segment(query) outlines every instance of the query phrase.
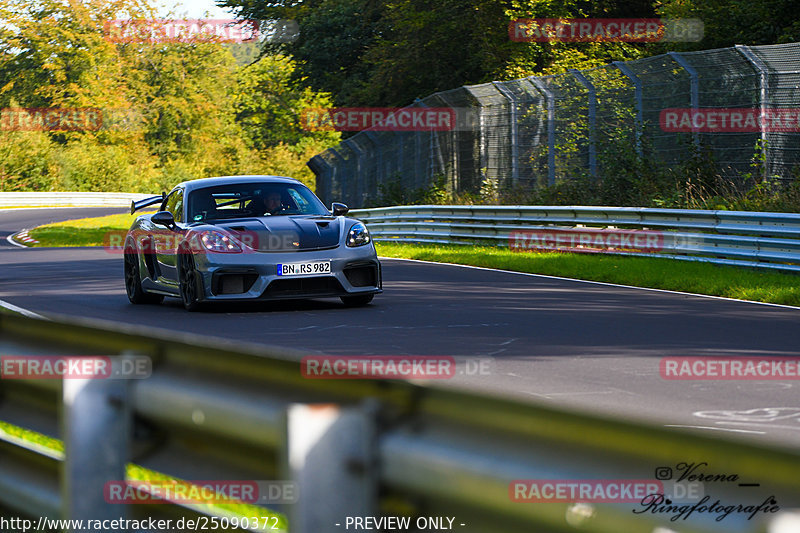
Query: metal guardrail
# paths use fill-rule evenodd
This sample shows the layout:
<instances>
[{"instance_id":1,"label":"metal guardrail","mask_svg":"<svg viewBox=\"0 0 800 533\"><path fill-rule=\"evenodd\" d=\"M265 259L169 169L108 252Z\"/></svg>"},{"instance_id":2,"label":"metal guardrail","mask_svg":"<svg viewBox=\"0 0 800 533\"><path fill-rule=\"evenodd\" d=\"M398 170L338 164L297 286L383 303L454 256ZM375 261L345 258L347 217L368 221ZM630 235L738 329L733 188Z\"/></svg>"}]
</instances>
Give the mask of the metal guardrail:
<instances>
[{"instance_id":1,"label":"metal guardrail","mask_svg":"<svg viewBox=\"0 0 800 533\"><path fill-rule=\"evenodd\" d=\"M182 338L173 332L51 317L51 322L0 313L0 352L21 355L96 354L151 357L152 376L139 380L0 380L0 420L64 440L66 453L55 453L0 430L0 507L22 515L88 519L203 515L203 509L165 505L111 505L102 498L105 481L122 479L128 461L182 479L285 479L298 483L299 500L278 510L288 513L290 530L295 533L344 532L347 517L392 516L455 518L452 529L466 533L583 531L588 533L651 532L780 533L779 521L798 523L790 508L797 505L800 492L800 455L797 450L736 441L492 397L424 383L393 380L308 380L301 375L300 353L198 338ZM634 503L537 503L513 501L510 488L515 479L652 479L657 466L707 462L715 472L739 475L740 480L761 483L759 488L744 489L733 483L705 483L705 494L726 503L756 505L771 494L781 507L776 514L761 513L752 520L737 512L717 522L714 515L699 512L675 522L669 513L633 513Z\"/></svg>"},{"instance_id":2,"label":"metal guardrail","mask_svg":"<svg viewBox=\"0 0 800 533\"><path fill-rule=\"evenodd\" d=\"M425 205L352 210L352 215L364 221L377 241L461 244L485 244L510 247L519 250L598 252L665 257L682 260L699 261L800 273L800 214L617 207L556 206L447 206ZM627 245L618 238L628 230L640 232L629 235ZM638 234L642 242L638 246L634 240ZM594 244L598 236L601 244Z\"/></svg>"},{"instance_id":3,"label":"metal guardrail","mask_svg":"<svg viewBox=\"0 0 800 533\"><path fill-rule=\"evenodd\" d=\"M129 207L132 201L137 201L150 196L146 194L128 193L86 192L0 192L0 207L8 206L21 207Z\"/></svg>"}]
</instances>

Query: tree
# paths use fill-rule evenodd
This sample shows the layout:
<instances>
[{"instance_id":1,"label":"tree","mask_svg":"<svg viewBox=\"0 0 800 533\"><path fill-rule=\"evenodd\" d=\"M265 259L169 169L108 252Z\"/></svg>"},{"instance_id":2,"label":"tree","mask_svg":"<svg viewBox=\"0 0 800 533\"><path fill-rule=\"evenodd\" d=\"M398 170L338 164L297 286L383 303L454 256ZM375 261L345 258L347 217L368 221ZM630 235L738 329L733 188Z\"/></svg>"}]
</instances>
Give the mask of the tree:
<instances>
[{"instance_id":1,"label":"tree","mask_svg":"<svg viewBox=\"0 0 800 533\"><path fill-rule=\"evenodd\" d=\"M796 0L665 0L658 9L659 14L668 18L699 18L704 24L705 35L702 41L694 43L686 43L676 48L688 50L696 50L729 47L738 44L757 45L776 44L800 41L800 17Z\"/></svg>"},{"instance_id":2,"label":"tree","mask_svg":"<svg viewBox=\"0 0 800 533\"><path fill-rule=\"evenodd\" d=\"M240 70L238 74L238 84L233 99L236 120L243 129L251 145L257 149L265 149L281 144L298 145L311 140L321 143L335 144L339 138L338 132L321 131L315 132L305 129L302 115L307 110L332 107L330 95L316 93L295 79L296 62L284 55L269 55Z\"/></svg>"},{"instance_id":3,"label":"tree","mask_svg":"<svg viewBox=\"0 0 800 533\"><path fill-rule=\"evenodd\" d=\"M275 45L298 61L298 74L316 89L333 93L337 105L400 106L410 104L415 98L464 85L593 66L647 55L649 45L625 43L524 43L511 41L508 34L508 23L517 18L655 17L653 5L646 0L592 2L588 0L400 0L307 0L260 3L243 0L222 0L219 5L235 8L241 17L263 19L295 18L300 26L300 38L292 43Z\"/></svg>"},{"instance_id":4,"label":"tree","mask_svg":"<svg viewBox=\"0 0 800 533\"><path fill-rule=\"evenodd\" d=\"M122 12L145 18L149 11L136 0L86 0L81 2L70 0L67 4L57 0L38 0L34 3L23 0L0 0L0 20L5 22L0 29L0 105L8 106L12 100L25 107L119 107L125 104L124 69L118 60L114 44L104 38L103 27L105 22L117 18Z\"/></svg>"}]
</instances>

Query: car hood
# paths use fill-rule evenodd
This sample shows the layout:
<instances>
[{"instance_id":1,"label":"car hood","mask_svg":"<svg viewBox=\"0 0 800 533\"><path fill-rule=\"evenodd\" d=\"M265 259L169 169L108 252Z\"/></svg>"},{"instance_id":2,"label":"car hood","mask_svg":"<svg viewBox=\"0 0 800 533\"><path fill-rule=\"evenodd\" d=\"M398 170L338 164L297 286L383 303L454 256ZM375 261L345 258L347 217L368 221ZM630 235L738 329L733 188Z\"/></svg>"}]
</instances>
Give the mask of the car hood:
<instances>
[{"instance_id":1,"label":"car hood","mask_svg":"<svg viewBox=\"0 0 800 533\"><path fill-rule=\"evenodd\" d=\"M299 215L295 216L277 215L216 222L212 225L223 229L235 235L243 242L255 250L266 252L278 252L312 250L338 247L343 223L341 217Z\"/></svg>"}]
</instances>

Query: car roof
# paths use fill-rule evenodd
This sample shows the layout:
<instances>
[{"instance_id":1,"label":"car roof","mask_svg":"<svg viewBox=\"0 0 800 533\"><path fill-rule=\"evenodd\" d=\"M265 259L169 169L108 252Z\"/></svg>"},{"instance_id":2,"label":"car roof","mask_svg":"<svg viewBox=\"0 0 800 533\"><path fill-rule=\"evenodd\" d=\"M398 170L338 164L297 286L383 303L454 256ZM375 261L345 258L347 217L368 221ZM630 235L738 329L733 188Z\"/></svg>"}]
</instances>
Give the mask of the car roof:
<instances>
[{"instance_id":1,"label":"car roof","mask_svg":"<svg viewBox=\"0 0 800 533\"><path fill-rule=\"evenodd\" d=\"M238 183L249 183L253 182L260 183L274 183L297 184L303 184L298 180L293 178L281 176L261 175L242 175L240 176L226 176L203 178L183 182L175 186L173 190L178 187L184 187L187 192L197 189L221 185L226 185Z\"/></svg>"}]
</instances>

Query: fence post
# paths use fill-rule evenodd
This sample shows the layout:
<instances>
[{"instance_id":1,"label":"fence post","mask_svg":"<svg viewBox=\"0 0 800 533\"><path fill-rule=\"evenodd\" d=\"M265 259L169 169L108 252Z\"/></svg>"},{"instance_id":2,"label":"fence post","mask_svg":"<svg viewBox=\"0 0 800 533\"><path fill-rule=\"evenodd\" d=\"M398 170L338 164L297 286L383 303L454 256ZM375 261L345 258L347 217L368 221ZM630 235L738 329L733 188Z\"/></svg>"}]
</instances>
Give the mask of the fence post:
<instances>
[{"instance_id":1,"label":"fence post","mask_svg":"<svg viewBox=\"0 0 800 533\"><path fill-rule=\"evenodd\" d=\"M752 51L747 45L735 45L736 50L743 56L759 74L759 83L761 119L759 120L760 126L760 136L764 153L763 178L765 182L768 179L770 166L769 150L769 145L767 141L767 127L764 118L768 110L769 85L768 73L768 69L764 62L757 56Z\"/></svg>"},{"instance_id":2,"label":"fence post","mask_svg":"<svg viewBox=\"0 0 800 533\"><path fill-rule=\"evenodd\" d=\"M328 151L337 161L333 166L334 171L332 174L330 194L331 194L332 201L342 202L346 202L341 184L342 167L344 166L345 159L336 148L329 148Z\"/></svg>"},{"instance_id":3,"label":"fence post","mask_svg":"<svg viewBox=\"0 0 800 533\"><path fill-rule=\"evenodd\" d=\"M329 404L294 404L287 409L285 451L283 459L284 479L296 481L298 489L298 499L288 512L292 533L317 533L321 531L346 530L346 517L377 516L377 441L374 406L368 402L360 406L346 407Z\"/></svg>"},{"instance_id":4,"label":"fence post","mask_svg":"<svg viewBox=\"0 0 800 533\"><path fill-rule=\"evenodd\" d=\"M324 203L328 204L332 201L330 195L330 184L332 168L319 154L310 159L307 164L307 165L316 176L316 194L322 199Z\"/></svg>"},{"instance_id":5,"label":"fence post","mask_svg":"<svg viewBox=\"0 0 800 533\"><path fill-rule=\"evenodd\" d=\"M358 206L363 207L363 202L364 194L363 187L359 187L363 180L363 168L362 161L364 157L364 152L357 144L352 136L341 143L348 147L355 155L355 172L349 178L350 183L348 188L350 192L349 198L352 203L356 198L360 198L358 202L354 202Z\"/></svg>"},{"instance_id":6,"label":"fence post","mask_svg":"<svg viewBox=\"0 0 800 533\"><path fill-rule=\"evenodd\" d=\"M583 73L575 69L568 69L588 91L588 96L589 140L589 166L592 177L597 178L596 136L596 105L597 101L596 94L596 90L594 86Z\"/></svg>"},{"instance_id":7,"label":"fence post","mask_svg":"<svg viewBox=\"0 0 800 533\"><path fill-rule=\"evenodd\" d=\"M373 148L374 178L375 188L372 192L376 200L379 199L381 186L383 183L383 167L382 145L379 141L379 139L375 132L368 130L364 130L364 133L367 138L372 144Z\"/></svg>"},{"instance_id":8,"label":"fence post","mask_svg":"<svg viewBox=\"0 0 800 533\"><path fill-rule=\"evenodd\" d=\"M436 161L438 157L441 170L441 175L447 179L446 167L439 143L437 134L432 128L429 132L428 146L426 183L432 183L436 170ZM431 107L418 97L415 102L421 107L428 108ZM419 144L420 154L422 151L422 140L421 142L422 131L418 132L420 140ZM456 119L457 123L452 130L455 130L458 126L458 115Z\"/></svg>"},{"instance_id":9,"label":"fence post","mask_svg":"<svg viewBox=\"0 0 800 533\"><path fill-rule=\"evenodd\" d=\"M686 71L690 76L690 103L691 107L695 112L699 107L699 78L696 69L680 54L676 52L668 52L668 55ZM693 130L692 136L695 145L698 150L700 146L699 133Z\"/></svg>"},{"instance_id":10,"label":"fence post","mask_svg":"<svg viewBox=\"0 0 800 533\"><path fill-rule=\"evenodd\" d=\"M126 466L130 456L131 422L131 411L129 403L129 380L105 376L98 366L98 377L86 377L78 379L63 378L63 396L61 428L65 449L65 458L61 466L62 517L66 519L97 520L125 518L127 506L106 502L104 486L111 481L125 482ZM119 370L127 357L111 357L111 372Z\"/></svg>"},{"instance_id":11,"label":"fence post","mask_svg":"<svg viewBox=\"0 0 800 533\"><path fill-rule=\"evenodd\" d=\"M443 132L445 135L449 135L449 141L452 148L451 153L448 154L448 159L452 169L451 174L451 187L454 194L460 191L463 180L461 160L459 146L462 127L465 131L472 114L472 108L463 108L465 115L465 121L460 127L458 126L452 130ZM446 172L445 159L441 154L442 150L439 132L431 133L435 140L436 148L440 155L440 163ZM460 109L453 106L451 102L446 96L447 92L453 91L441 91L433 94L450 109ZM474 153L469 155L474 160ZM463 87L458 88L463 90Z\"/></svg>"},{"instance_id":12,"label":"fence post","mask_svg":"<svg viewBox=\"0 0 800 533\"><path fill-rule=\"evenodd\" d=\"M639 157L643 156L642 140L643 130L643 101L642 84L640 78L623 62L614 60L613 64L626 76L630 79L634 86L634 94L636 105L635 135L636 151Z\"/></svg>"},{"instance_id":13,"label":"fence post","mask_svg":"<svg viewBox=\"0 0 800 533\"><path fill-rule=\"evenodd\" d=\"M555 102L553 93L549 90L539 78L532 76L528 78L531 82L545 97L547 108L548 140L548 183L551 185L555 184Z\"/></svg>"},{"instance_id":14,"label":"fence post","mask_svg":"<svg viewBox=\"0 0 800 533\"><path fill-rule=\"evenodd\" d=\"M509 101L510 113L510 126L511 136L510 140L512 187L517 187L519 180L519 141L518 128L519 130L518 117L517 100L514 94L501 82L493 81L492 83L501 94Z\"/></svg>"},{"instance_id":15,"label":"fence post","mask_svg":"<svg viewBox=\"0 0 800 533\"><path fill-rule=\"evenodd\" d=\"M423 164L424 156L424 139L423 137L424 131L420 129L413 132L414 136L415 160L414 168L415 174L415 184L423 186L433 183L432 139L429 138L428 155L428 165ZM418 107L425 108L429 107L420 98L416 98L415 103Z\"/></svg>"}]
</instances>

